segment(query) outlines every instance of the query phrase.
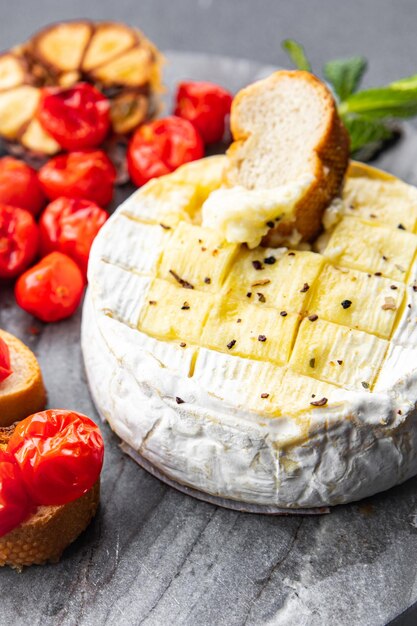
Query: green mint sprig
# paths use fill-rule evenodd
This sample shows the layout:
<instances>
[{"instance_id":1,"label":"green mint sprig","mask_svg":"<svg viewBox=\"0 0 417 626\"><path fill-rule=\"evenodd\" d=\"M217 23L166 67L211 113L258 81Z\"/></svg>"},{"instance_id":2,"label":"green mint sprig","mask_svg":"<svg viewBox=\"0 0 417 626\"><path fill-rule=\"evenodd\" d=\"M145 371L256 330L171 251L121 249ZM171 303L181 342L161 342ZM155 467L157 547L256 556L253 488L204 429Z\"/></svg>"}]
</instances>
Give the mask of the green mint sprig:
<instances>
[{"instance_id":1,"label":"green mint sprig","mask_svg":"<svg viewBox=\"0 0 417 626\"><path fill-rule=\"evenodd\" d=\"M360 83L367 68L367 60L360 55L345 59L338 59L327 62L323 69L323 75L333 90L338 106L339 113L350 135L351 141L351 152L356 154L360 150L377 146L380 142L391 138L394 133L393 124L394 120L410 118L417 115L417 74L391 83L383 87L359 90ZM288 39L281 44L297 69L312 71L310 63L302 46L294 40Z\"/></svg>"}]
</instances>

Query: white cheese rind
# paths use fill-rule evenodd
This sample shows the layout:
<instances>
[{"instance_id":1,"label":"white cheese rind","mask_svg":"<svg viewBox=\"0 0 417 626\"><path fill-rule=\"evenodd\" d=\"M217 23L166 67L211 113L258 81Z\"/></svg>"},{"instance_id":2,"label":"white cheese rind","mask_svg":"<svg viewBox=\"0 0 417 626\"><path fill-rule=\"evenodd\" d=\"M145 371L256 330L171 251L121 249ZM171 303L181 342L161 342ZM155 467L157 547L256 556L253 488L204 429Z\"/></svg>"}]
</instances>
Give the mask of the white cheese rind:
<instances>
[{"instance_id":1,"label":"white cheese rind","mask_svg":"<svg viewBox=\"0 0 417 626\"><path fill-rule=\"evenodd\" d=\"M89 384L98 410L122 439L172 479L211 494L242 501L293 508L333 505L363 498L402 482L417 473L417 353L414 324L408 319L410 308L405 308L392 340L373 393L341 390L337 400L331 398L327 406L308 410L296 419L290 414L272 418L255 411L245 381L256 380L258 369L269 366L191 346L185 347L157 340L137 331L137 323L166 233L158 225L142 224L126 217L128 200L107 223L94 243L89 268L90 285L85 304L82 328L82 344ZM142 219L144 214L140 206L140 194L134 197L135 217ZM414 290L408 286L410 303L414 310ZM154 239L147 239L144 228L150 228ZM145 207L151 216L151 205Z\"/></svg>"}]
</instances>

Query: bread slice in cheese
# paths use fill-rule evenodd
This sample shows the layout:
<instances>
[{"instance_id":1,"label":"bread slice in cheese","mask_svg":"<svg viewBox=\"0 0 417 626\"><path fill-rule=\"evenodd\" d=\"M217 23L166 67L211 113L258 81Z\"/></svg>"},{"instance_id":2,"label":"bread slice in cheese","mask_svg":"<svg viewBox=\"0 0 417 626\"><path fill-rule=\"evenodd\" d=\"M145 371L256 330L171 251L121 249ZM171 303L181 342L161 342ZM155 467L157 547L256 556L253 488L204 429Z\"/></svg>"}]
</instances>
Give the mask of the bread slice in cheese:
<instances>
[{"instance_id":1,"label":"bread slice in cheese","mask_svg":"<svg viewBox=\"0 0 417 626\"><path fill-rule=\"evenodd\" d=\"M248 190L273 189L292 182L296 182L306 176L310 176L310 182L291 215L273 227L266 239L268 245L279 243L295 229L305 241L313 238L320 230L323 211L339 192L348 163L349 151L349 141L347 133L339 118L333 97L325 85L309 72L291 71L280 71L240 91L233 101L231 116L231 127L234 141L228 151L229 163L225 174L228 186L241 186Z\"/></svg>"}]
</instances>

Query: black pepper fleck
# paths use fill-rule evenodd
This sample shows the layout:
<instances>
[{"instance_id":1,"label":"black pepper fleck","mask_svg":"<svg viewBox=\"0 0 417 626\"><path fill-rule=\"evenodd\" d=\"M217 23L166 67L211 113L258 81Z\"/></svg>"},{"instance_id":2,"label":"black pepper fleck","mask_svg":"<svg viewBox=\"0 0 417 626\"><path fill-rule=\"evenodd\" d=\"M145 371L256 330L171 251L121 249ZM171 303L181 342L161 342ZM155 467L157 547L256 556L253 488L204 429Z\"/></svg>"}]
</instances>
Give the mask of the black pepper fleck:
<instances>
[{"instance_id":1,"label":"black pepper fleck","mask_svg":"<svg viewBox=\"0 0 417 626\"><path fill-rule=\"evenodd\" d=\"M362 381L361 384L364 387L362 388L368 389L369 387L369 383L365 381Z\"/></svg>"},{"instance_id":2,"label":"black pepper fleck","mask_svg":"<svg viewBox=\"0 0 417 626\"><path fill-rule=\"evenodd\" d=\"M395 290L397 290L397 286L396 285L392 285L391 284L390 289Z\"/></svg>"},{"instance_id":3,"label":"black pepper fleck","mask_svg":"<svg viewBox=\"0 0 417 626\"><path fill-rule=\"evenodd\" d=\"M374 275L378 277L382 276L382 273L380 272L375 272Z\"/></svg>"},{"instance_id":4,"label":"black pepper fleck","mask_svg":"<svg viewBox=\"0 0 417 626\"><path fill-rule=\"evenodd\" d=\"M402 230L406 230L405 226L404 225L400 223L401 224L398 224L397 228Z\"/></svg>"},{"instance_id":5,"label":"black pepper fleck","mask_svg":"<svg viewBox=\"0 0 417 626\"><path fill-rule=\"evenodd\" d=\"M242 321L241 317L240 319L239 317L237 320L237 323L241 323Z\"/></svg>"},{"instance_id":6,"label":"black pepper fleck","mask_svg":"<svg viewBox=\"0 0 417 626\"><path fill-rule=\"evenodd\" d=\"M327 404L328 400L326 397L324 397L319 400L311 402L310 404L313 406L319 406L317 407L323 406Z\"/></svg>"},{"instance_id":7,"label":"black pepper fleck","mask_svg":"<svg viewBox=\"0 0 417 626\"><path fill-rule=\"evenodd\" d=\"M246 295L247 298L251 298L252 294L252 292L247 292Z\"/></svg>"},{"instance_id":8,"label":"black pepper fleck","mask_svg":"<svg viewBox=\"0 0 417 626\"><path fill-rule=\"evenodd\" d=\"M157 301L153 300L149 300L149 304L152 305L156 305L157 303Z\"/></svg>"},{"instance_id":9,"label":"black pepper fleck","mask_svg":"<svg viewBox=\"0 0 417 626\"><path fill-rule=\"evenodd\" d=\"M308 283L304 283L303 288L299 291L302 293L304 293L308 291L310 287Z\"/></svg>"},{"instance_id":10,"label":"black pepper fleck","mask_svg":"<svg viewBox=\"0 0 417 626\"><path fill-rule=\"evenodd\" d=\"M352 301L345 299L347 300L345 300L341 302L341 306L345 309L347 309L352 305Z\"/></svg>"},{"instance_id":11,"label":"black pepper fleck","mask_svg":"<svg viewBox=\"0 0 417 626\"><path fill-rule=\"evenodd\" d=\"M274 221L270 221L266 222L266 224L269 228L273 228L275 224L274 225Z\"/></svg>"},{"instance_id":12,"label":"black pepper fleck","mask_svg":"<svg viewBox=\"0 0 417 626\"><path fill-rule=\"evenodd\" d=\"M412 288L414 292L417 292L417 285L413 285Z\"/></svg>"},{"instance_id":13,"label":"black pepper fleck","mask_svg":"<svg viewBox=\"0 0 417 626\"><path fill-rule=\"evenodd\" d=\"M309 362L309 366L312 368L315 368L315 363L316 361L314 357L312 358L311 358Z\"/></svg>"},{"instance_id":14,"label":"black pepper fleck","mask_svg":"<svg viewBox=\"0 0 417 626\"><path fill-rule=\"evenodd\" d=\"M258 337L258 341L262 342L266 342L267 338L265 335L259 335Z\"/></svg>"},{"instance_id":15,"label":"black pepper fleck","mask_svg":"<svg viewBox=\"0 0 417 626\"><path fill-rule=\"evenodd\" d=\"M281 311L280 314L283 318L284 317L288 315L286 311Z\"/></svg>"},{"instance_id":16,"label":"black pepper fleck","mask_svg":"<svg viewBox=\"0 0 417 626\"><path fill-rule=\"evenodd\" d=\"M252 260L252 264L255 270L262 270L263 268L263 267L262 263L258 260L254 260L253 262Z\"/></svg>"},{"instance_id":17,"label":"black pepper fleck","mask_svg":"<svg viewBox=\"0 0 417 626\"><path fill-rule=\"evenodd\" d=\"M204 279L204 283L207 284L211 284L211 278L209 277L205 277Z\"/></svg>"},{"instance_id":18,"label":"black pepper fleck","mask_svg":"<svg viewBox=\"0 0 417 626\"><path fill-rule=\"evenodd\" d=\"M184 400L179 397L176 397L176 402L177 404L181 404L185 402Z\"/></svg>"},{"instance_id":19,"label":"black pepper fleck","mask_svg":"<svg viewBox=\"0 0 417 626\"><path fill-rule=\"evenodd\" d=\"M186 348L186 343L185 342L181 342L180 345L180 347L184 348L185 346Z\"/></svg>"},{"instance_id":20,"label":"black pepper fleck","mask_svg":"<svg viewBox=\"0 0 417 626\"><path fill-rule=\"evenodd\" d=\"M276 258L275 257L271 255L271 256L264 258L264 263L268 265L271 265L275 264L276 260Z\"/></svg>"},{"instance_id":21,"label":"black pepper fleck","mask_svg":"<svg viewBox=\"0 0 417 626\"><path fill-rule=\"evenodd\" d=\"M160 223L160 225L163 229L168 230L172 229L171 228L171 227L162 223Z\"/></svg>"},{"instance_id":22,"label":"black pepper fleck","mask_svg":"<svg viewBox=\"0 0 417 626\"><path fill-rule=\"evenodd\" d=\"M179 276L176 272L171 269L170 268L169 272L175 279L183 288L192 289L194 289L194 286L190 283L184 279Z\"/></svg>"},{"instance_id":23,"label":"black pepper fleck","mask_svg":"<svg viewBox=\"0 0 417 626\"><path fill-rule=\"evenodd\" d=\"M227 345L227 347L229 350L233 348L236 343L236 339L235 341L234 339L230 341Z\"/></svg>"},{"instance_id":24,"label":"black pepper fleck","mask_svg":"<svg viewBox=\"0 0 417 626\"><path fill-rule=\"evenodd\" d=\"M262 393L261 396L262 399L265 399L269 397L269 393Z\"/></svg>"},{"instance_id":25,"label":"black pepper fleck","mask_svg":"<svg viewBox=\"0 0 417 626\"><path fill-rule=\"evenodd\" d=\"M266 300L265 296L261 293L257 293L258 298L259 302L265 303L266 301Z\"/></svg>"},{"instance_id":26,"label":"black pepper fleck","mask_svg":"<svg viewBox=\"0 0 417 626\"><path fill-rule=\"evenodd\" d=\"M295 252L290 252L289 251L288 256L295 256Z\"/></svg>"},{"instance_id":27,"label":"black pepper fleck","mask_svg":"<svg viewBox=\"0 0 417 626\"><path fill-rule=\"evenodd\" d=\"M309 321L313 322L317 320L318 319L318 315L317 314L313 314L309 316L308 317Z\"/></svg>"},{"instance_id":28,"label":"black pepper fleck","mask_svg":"<svg viewBox=\"0 0 417 626\"><path fill-rule=\"evenodd\" d=\"M343 360L337 360L337 362L340 366L341 365L343 364Z\"/></svg>"},{"instance_id":29,"label":"black pepper fleck","mask_svg":"<svg viewBox=\"0 0 417 626\"><path fill-rule=\"evenodd\" d=\"M184 302L182 308L181 306L181 310L189 310L190 308L190 306L188 302Z\"/></svg>"}]
</instances>

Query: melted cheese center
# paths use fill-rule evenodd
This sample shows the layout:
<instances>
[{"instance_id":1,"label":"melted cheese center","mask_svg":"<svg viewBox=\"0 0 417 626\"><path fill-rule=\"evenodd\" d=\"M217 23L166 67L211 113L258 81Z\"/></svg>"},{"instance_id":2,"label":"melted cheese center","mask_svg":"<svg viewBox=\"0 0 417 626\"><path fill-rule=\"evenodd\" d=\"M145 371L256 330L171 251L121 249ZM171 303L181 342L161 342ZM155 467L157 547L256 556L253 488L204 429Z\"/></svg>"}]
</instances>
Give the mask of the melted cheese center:
<instances>
[{"instance_id":1,"label":"melted cheese center","mask_svg":"<svg viewBox=\"0 0 417 626\"><path fill-rule=\"evenodd\" d=\"M280 222L292 220L294 208L304 195L313 178L308 174L296 181L272 189L247 189L241 186L219 189L212 192L204 203L202 209L202 220L203 226L214 230L229 243L247 243L249 248L256 248L269 230Z\"/></svg>"}]
</instances>

